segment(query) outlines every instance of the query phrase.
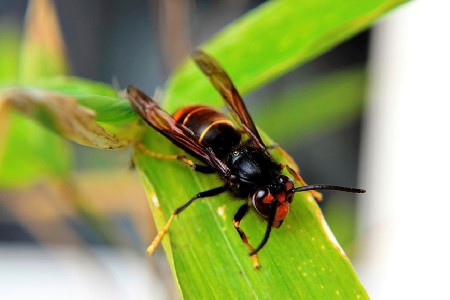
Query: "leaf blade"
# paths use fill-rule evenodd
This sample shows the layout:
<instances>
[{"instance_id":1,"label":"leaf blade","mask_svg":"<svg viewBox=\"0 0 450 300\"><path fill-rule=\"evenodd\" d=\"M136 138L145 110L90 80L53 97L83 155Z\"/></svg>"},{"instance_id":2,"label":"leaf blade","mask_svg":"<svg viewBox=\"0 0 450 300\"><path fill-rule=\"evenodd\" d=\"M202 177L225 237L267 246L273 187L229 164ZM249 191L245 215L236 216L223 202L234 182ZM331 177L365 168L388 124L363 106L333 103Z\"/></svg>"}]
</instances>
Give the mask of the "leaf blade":
<instances>
[{"instance_id":1,"label":"leaf blade","mask_svg":"<svg viewBox=\"0 0 450 300\"><path fill-rule=\"evenodd\" d=\"M119 98L92 95L76 97L47 90L28 88L11 88L0 91L0 101L3 107L13 108L18 111L39 122L47 128L54 131L67 138L82 145L105 149L117 149L127 147L136 137L139 131L136 127L136 116L133 116L129 103ZM98 122L96 111L87 108L78 102L93 102L93 106L97 108L101 113L102 118ZM118 111L120 107L123 111Z\"/></svg>"},{"instance_id":2,"label":"leaf blade","mask_svg":"<svg viewBox=\"0 0 450 300\"><path fill-rule=\"evenodd\" d=\"M253 114L257 124L268 133L267 134L276 139L284 145L287 146L294 142L293 136L297 142L309 136L347 124L356 119L360 115L363 104L366 81L366 74L364 69L358 67L336 71L332 73L324 75L309 82L302 86L301 89L293 89L285 91L279 94L274 102L277 105L264 104L257 108ZM274 118L280 122L273 122L274 116L278 116ZM294 112L302 112L299 114Z\"/></svg>"},{"instance_id":3,"label":"leaf blade","mask_svg":"<svg viewBox=\"0 0 450 300\"><path fill-rule=\"evenodd\" d=\"M48 177L68 177L71 164L71 156L69 148L61 138L35 123L12 111L9 104L3 98L3 88L0 94L0 114L3 118L0 122L3 128L0 132L0 185L10 187L30 183ZM2 85L28 81L47 76L53 76L67 72L67 63L64 53L62 40L53 3L49 0L38 1L34 0L29 2L25 31L25 36L20 47L16 53L10 51L2 54L6 55L5 59L14 63L18 69L7 68L1 76ZM48 153L55 153L49 157ZM63 150L58 152L57 148Z\"/></svg>"},{"instance_id":4,"label":"leaf blade","mask_svg":"<svg viewBox=\"0 0 450 300\"><path fill-rule=\"evenodd\" d=\"M170 244L169 258L182 295L187 298L204 297L222 299L233 297L245 299L249 298L326 299L352 298L367 299L368 295L359 281L353 268L340 247L333 242L333 238L316 204L309 195L299 194L294 201L290 214L280 230L274 230L269 242L259 254L263 269L259 271L253 270L245 249L231 224L233 215L239 205L224 195L213 200L199 201L177 218L163 244L167 248ZM369 25L381 15L404 1L379 0L362 2L356 1L337 2L328 0L311 2L282 0L269 2L231 25L202 47L219 60L241 93L245 94L321 53ZM159 161L136 152L134 161L146 180L151 181L160 206L151 209L158 212L157 225L161 227L172 210L200 191L215 187L219 181L197 174L193 174L175 162ZM186 62L173 76L167 86L165 105L169 112L197 101L214 106L222 105L222 101L212 87L191 62ZM264 228L253 215L241 223L254 245L263 234ZM175 149L147 131L143 141L148 148L162 153L179 153ZM163 181L154 170L163 170L169 174ZM303 7L311 9L302 12ZM329 19L323 22L323 16Z\"/></svg>"},{"instance_id":5,"label":"leaf blade","mask_svg":"<svg viewBox=\"0 0 450 300\"><path fill-rule=\"evenodd\" d=\"M253 10L244 17L234 22L217 34L201 47L220 61L227 71L241 94L245 95L265 83L291 70L297 66L321 54L332 47L372 24L375 20L388 11L406 1L402 0L377 0L360 2L356 0L336 2L331 0L311 1L300 1L283 0L279 1L270 1ZM208 99L209 103L214 106L222 105L221 99L213 91L209 84L202 76L191 61L186 61L168 81L166 93L166 107L170 111L196 101Z\"/></svg>"},{"instance_id":6,"label":"leaf blade","mask_svg":"<svg viewBox=\"0 0 450 300\"><path fill-rule=\"evenodd\" d=\"M298 299L316 297L338 298L336 291L344 298L368 298L348 260L331 240L321 213L310 194L300 194L295 197L290 214L281 228L274 231L268 243L259 254L262 266L262 270L254 270L246 248L232 226L233 216L242 202L230 199L228 195L199 200L193 204L177 217L163 243L165 248L170 245L170 252L166 253L173 259L174 272L184 298L199 297L222 299L236 298L241 299L253 298L258 299L278 297L290 299ZM156 221L159 227L164 225L171 211L197 193L221 185L220 181L211 176L195 173L179 162L155 159L136 150L134 158L135 162L145 179L150 181L154 189L153 200L149 203L153 212L157 212ZM265 224L252 212L241 224L253 244L258 243L264 234ZM180 153L177 149L155 133L150 131L145 133L144 140L147 147L159 153ZM316 281L326 282L323 291ZM155 170L164 170L164 177ZM159 205L154 206L156 197Z\"/></svg>"},{"instance_id":7,"label":"leaf blade","mask_svg":"<svg viewBox=\"0 0 450 300\"><path fill-rule=\"evenodd\" d=\"M64 74L68 74L68 62L65 56L64 49L64 42L61 34L55 7L52 0L33 0L29 3L26 21L26 29L23 42L21 48L19 72L19 82L28 82L40 78Z\"/></svg>"}]
</instances>

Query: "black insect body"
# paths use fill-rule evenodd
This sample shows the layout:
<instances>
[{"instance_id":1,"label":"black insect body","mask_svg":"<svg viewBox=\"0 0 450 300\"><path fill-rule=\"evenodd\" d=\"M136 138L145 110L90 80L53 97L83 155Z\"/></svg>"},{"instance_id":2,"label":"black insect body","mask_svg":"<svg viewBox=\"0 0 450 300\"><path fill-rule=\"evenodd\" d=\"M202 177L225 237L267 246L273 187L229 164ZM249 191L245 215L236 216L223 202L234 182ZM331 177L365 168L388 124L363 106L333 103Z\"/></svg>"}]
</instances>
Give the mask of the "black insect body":
<instances>
[{"instance_id":1,"label":"black insect body","mask_svg":"<svg viewBox=\"0 0 450 300\"><path fill-rule=\"evenodd\" d=\"M235 148L240 144L241 138L241 134L228 117L210 107L206 106L192 105L194 106L188 106L177 111L173 116L174 120L186 127L190 129L197 138L199 143L207 147L210 147L218 159L222 160Z\"/></svg>"},{"instance_id":2,"label":"black insect body","mask_svg":"<svg viewBox=\"0 0 450 300\"><path fill-rule=\"evenodd\" d=\"M197 51L191 56L222 97L241 128L236 128L233 122L223 114L207 106L188 106L181 109L171 116L163 110L149 97L133 86L127 87L127 95L134 110L150 125L176 145L199 160L203 164L195 164L184 156L174 156L195 170L204 173L218 173L223 181L223 185L213 189L201 192L179 207L175 209L166 225L158 234L148 249L151 254L167 232L175 216L180 213L197 199L214 196L227 191L231 193L236 197L246 201L235 214L233 224L244 243L250 251L254 267L260 268L257 253L267 242L273 227L277 228L281 226L288 213L295 192L310 191L317 200L321 201L321 194L314 190L338 190L363 194L365 190L331 185L307 185L298 173L286 164L277 163L272 157L268 150L273 147L289 159L286 153L280 148L276 146L265 146L239 94L228 76L219 64L212 58L203 52ZM239 227L240 222L251 207L267 221L264 238L255 249L251 246L244 231ZM284 167L296 179L301 183L302 187L295 187L292 179L282 173ZM242 132L249 138L242 138Z\"/></svg>"}]
</instances>

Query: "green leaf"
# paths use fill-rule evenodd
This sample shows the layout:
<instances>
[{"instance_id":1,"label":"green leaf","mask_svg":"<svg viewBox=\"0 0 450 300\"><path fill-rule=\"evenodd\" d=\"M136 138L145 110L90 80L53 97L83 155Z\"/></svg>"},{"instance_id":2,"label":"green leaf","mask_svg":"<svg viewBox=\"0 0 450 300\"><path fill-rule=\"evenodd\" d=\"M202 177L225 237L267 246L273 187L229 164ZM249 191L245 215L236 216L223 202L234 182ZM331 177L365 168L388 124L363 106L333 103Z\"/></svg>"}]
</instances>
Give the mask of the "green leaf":
<instances>
[{"instance_id":1,"label":"green leaf","mask_svg":"<svg viewBox=\"0 0 450 300\"><path fill-rule=\"evenodd\" d=\"M243 202L232 199L227 195L198 200L176 218L162 243L183 297L189 299L253 299L368 299L367 294L358 279L348 259L336 242L315 202L307 192L296 195L289 214L282 227L274 230L268 243L259 254L262 270L254 270L246 248L241 241L232 224L234 214ZM301 64L315 57L370 25L375 19L404 1L375 0L371 1L334 1L330 0L312 1L279 0L267 2L227 27L202 47L220 61L241 93L245 94ZM173 210L198 193L223 184L212 176L195 173L179 162L153 158L136 148L134 159L145 183L150 205L158 227L162 228ZM172 77L167 85L165 106L170 112L194 102L218 106L224 104L209 82L189 60ZM150 129L145 134L142 141L146 148L159 153L183 153ZM264 233L266 224L260 221L255 214L249 214L241 224L253 245L259 243ZM327 110L312 119L328 116L332 113ZM284 160L275 154L277 161ZM306 113L314 115L314 111Z\"/></svg>"},{"instance_id":2,"label":"green leaf","mask_svg":"<svg viewBox=\"0 0 450 300\"><path fill-rule=\"evenodd\" d=\"M32 120L3 106L1 99L0 102L0 146L0 184L0 188L21 186L37 180L44 180L50 177L57 178L68 176L68 172L72 166L71 163L71 153L66 142L64 141L54 133L39 126Z\"/></svg>"},{"instance_id":3,"label":"green leaf","mask_svg":"<svg viewBox=\"0 0 450 300\"><path fill-rule=\"evenodd\" d=\"M75 77L70 77L61 76L33 82L30 86L53 91L63 94L73 96L77 101L81 105L91 109L96 112L96 121L100 124L108 127L114 130L111 126L115 126L127 128L138 119L127 101L122 99L119 94L112 86L102 83Z\"/></svg>"},{"instance_id":4,"label":"green leaf","mask_svg":"<svg viewBox=\"0 0 450 300\"><path fill-rule=\"evenodd\" d=\"M82 94L78 96L73 96L46 90L27 88L11 88L0 91L0 101L3 105L14 109L34 119L47 128L77 143L97 148L108 149L115 149L124 148L128 146L130 142L134 140L139 132L136 127L136 117L133 113L128 102L118 98L86 94ZM81 103L89 104L98 111L99 117L95 111L79 104Z\"/></svg>"},{"instance_id":5,"label":"green leaf","mask_svg":"<svg viewBox=\"0 0 450 300\"><path fill-rule=\"evenodd\" d=\"M64 51L64 44L60 30L55 8L51 0L39 1L35 0L29 2L26 23L26 29L21 49L19 72L19 78L20 82L26 82L45 77L66 74L68 73L68 63Z\"/></svg>"},{"instance_id":6,"label":"green leaf","mask_svg":"<svg viewBox=\"0 0 450 300\"><path fill-rule=\"evenodd\" d=\"M26 85L38 88L51 90L69 95L75 96L86 95L93 95L111 97L118 97L118 92L112 86L102 83L81 78L68 76L55 76L42 79L38 79Z\"/></svg>"},{"instance_id":7,"label":"green leaf","mask_svg":"<svg viewBox=\"0 0 450 300\"><path fill-rule=\"evenodd\" d=\"M23 185L43 178L68 176L71 164L70 148L61 138L31 120L27 119L11 110L13 101L5 100L6 96L3 89L0 94L0 185L4 187ZM24 39L19 49L12 46L3 46L0 55L2 55L1 61L12 62L10 66L5 68L0 79L2 85L33 80L47 76L52 76L67 73L67 62L64 55L63 44L59 30L55 10L51 1L29 1ZM46 125L50 126L51 119L45 110L39 110L36 106L28 110L46 120ZM20 103L20 99L14 103L23 108L22 113L29 109L23 106L26 102ZM16 28L3 28L0 32L14 32ZM11 40L6 39L9 44ZM15 52L11 51L13 47Z\"/></svg>"},{"instance_id":8,"label":"green leaf","mask_svg":"<svg viewBox=\"0 0 450 300\"><path fill-rule=\"evenodd\" d=\"M19 61L18 53L20 46L20 35L19 28L17 24L11 20L5 19L0 19L0 65L0 86L6 84L15 83L17 80L17 72Z\"/></svg>"},{"instance_id":9,"label":"green leaf","mask_svg":"<svg viewBox=\"0 0 450 300\"><path fill-rule=\"evenodd\" d=\"M256 122L267 134L286 146L293 141L292 137L294 137L296 142L310 135L348 124L359 116L362 108L365 90L365 70L361 68L351 68L353 69L340 70L320 77L306 84L299 89L286 91L268 105L262 105L255 111L253 115Z\"/></svg>"},{"instance_id":10,"label":"green leaf","mask_svg":"<svg viewBox=\"0 0 450 300\"><path fill-rule=\"evenodd\" d=\"M169 260L174 270L182 295L188 299L247 299L251 298L272 299L331 299L335 298L352 299L365 299L367 296L347 258L336 243L323 218L319 208L308 192L296 195L289 214L282 227L274 230L268 243L261 251L259 256L262 267L259 271L253 268L248 252L232 225L233 217L237 210L246 200L235 200L225 195L198 200L176 218L163 242ZM152 158L138 150L135 154L134 160L142 174L148 195L149 203L158 226L164 225L172 210L199 192L222 185L213 175L197 174L179 162ZM253 245L259 243L264 234L266 225L253 211L242 221L241 226L248 235ZM153 131L149 131L144 138L144 142L148 148L159 153L182 153ZM283 160L275 154L279 161Z\"/></svg>"},{"instance_id":11,"label":"green leaf","mask_svg":"<svg viewBox=\"0 0 450 300\"><path fill-rule=\"evenodd\" d=\"M281 0L277 1L269 1L250 12L244 17L237 20L217 34L209 41L200 47L219 60L222 65L226 67L228 73L242 95L246 94L267 82L276 78L303 63L316 57L336 45L371 25L376 19L406 0L378 0L364 1L354 0L344 1L322 0L318 1L294 0ZM210 96L212 105L217 106L222 105L221 99L213 90L209 83L191 61L187 61L170 79L166 91L167 109L171 111L195 101L202 101Z\"/></svg>"}]
</instances>

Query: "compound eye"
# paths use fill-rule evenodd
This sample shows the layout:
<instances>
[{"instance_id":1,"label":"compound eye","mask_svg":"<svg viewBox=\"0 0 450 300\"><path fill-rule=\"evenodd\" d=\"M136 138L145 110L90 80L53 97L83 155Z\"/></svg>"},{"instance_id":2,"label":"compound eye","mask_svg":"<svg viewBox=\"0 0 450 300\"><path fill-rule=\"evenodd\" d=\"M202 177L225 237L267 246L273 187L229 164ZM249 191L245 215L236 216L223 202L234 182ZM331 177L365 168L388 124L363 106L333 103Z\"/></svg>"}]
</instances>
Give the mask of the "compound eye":
<instances>
[{"instance_id":1,"label":"compound eye","mask_svg":"<svg viewBox=\"0 0 450 300\"><path fill-rule=\"evenodd\" d=\"M280 175L278 178L278 182L283 186L285 191L288 191L294 188L294 185L292 180L288 177L284 175Z\"/></svg>"},{"instance_id":2,"label":"compound eye","mask_svg":"<svg viewBox=\"0 0 450 300\"><path fill-rule=\"evenodd\" d=\"M257 212L266 218L269 218L271 205L274 199L273 195L270 192L268 188L261 188L254 193L252 197L252 203Z\"/></svg>"}]
</instances>

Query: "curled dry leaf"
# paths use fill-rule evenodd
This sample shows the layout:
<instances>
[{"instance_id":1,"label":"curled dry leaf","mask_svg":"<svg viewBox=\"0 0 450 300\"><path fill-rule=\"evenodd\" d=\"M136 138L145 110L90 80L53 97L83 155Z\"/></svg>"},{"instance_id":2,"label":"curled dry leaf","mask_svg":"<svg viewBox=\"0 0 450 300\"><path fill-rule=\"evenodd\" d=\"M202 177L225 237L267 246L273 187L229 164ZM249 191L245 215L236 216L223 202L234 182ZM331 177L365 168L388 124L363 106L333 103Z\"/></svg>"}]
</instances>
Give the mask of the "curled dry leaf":
<instances>
[{"instance_id":1,"label":"curled dry leaf","mask_svg":"<svg viewBox=\"0 0 450 300\"><path fill-rule=\"evenodd\" d=\"M0 94L0 101L2 108L9 107L14 108L29 117L34 119L48 128L59 133L66 138L82 145L105 149L113 149L126 148L132 141L128 138L119 137L115 134L110 134L96 122L96 113L92 110L80 105L74 97L49 91L34 89L11 88L2 91Z\"/></svg>"}]
</instances>

